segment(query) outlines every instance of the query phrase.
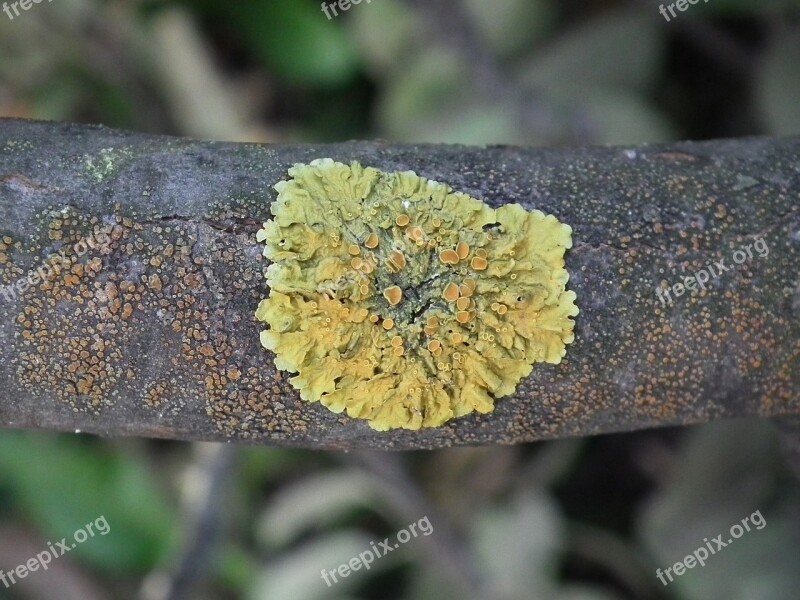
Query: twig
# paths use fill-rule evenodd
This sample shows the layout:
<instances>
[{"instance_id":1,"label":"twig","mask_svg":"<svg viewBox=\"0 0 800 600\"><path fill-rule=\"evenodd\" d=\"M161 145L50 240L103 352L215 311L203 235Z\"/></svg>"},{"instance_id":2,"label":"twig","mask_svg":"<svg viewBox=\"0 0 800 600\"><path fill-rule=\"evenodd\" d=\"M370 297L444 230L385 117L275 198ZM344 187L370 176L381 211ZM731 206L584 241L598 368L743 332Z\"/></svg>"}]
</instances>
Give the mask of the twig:
<instances>
[{"instance_id":1,"label":"twig","mask_svg":"<svg viewBox=\"0 0 800 600\"><path fill-rule=\"evenodd\" d=\"M141 600L180 600L193 597L193 592L205 578L206 570L214 554L224 521L227 496L226 492L230 487L236 458L238 454L236 447L228 445L195 444L196 460L190 466L186 476L184 515L186 519L183 529L186 533L186 539L173 567L169 572L156 572L146 579L141 594Z\"/></svg>"},{"instance_id":2,"label":"twig","mask_svg":"<svg viewBox=\"0 0 800 600\"><path fill-rule=\"evenodd\" d=\"M538 149L519 147L408 146L369 142L309 146L211 143L64 124L1 120L0 131L0 316L0 426L200 440L218 440L325 449L421 449L463 444L501 444L704 422L730 417L800 415L800 291L798 284L800 213L800 138L759 138L621 148ZM253 316L260 300L269 294L263 274L267 264L254 234L270 214L274 186L292 164L324 157L359 162L388 171L411 170L496 206L514 202L555 215L573 228L574 246L565 261L579 309L574 340L560 365L537 364L513 395L496 401L494 412L455 419L441 427L419 431L375 432L364 423L303 401L258 341L262 327ZM682 288L687 279L722 260L728 268L692 291ZM28 285L46 256L61 252L70 259ZM749 256L736 265L733 256L750 246ZM752 250L759 239L769 248L766 256ZM659 299L656 289L671 289L671 297Z\"/></svg>"}]
</instances>

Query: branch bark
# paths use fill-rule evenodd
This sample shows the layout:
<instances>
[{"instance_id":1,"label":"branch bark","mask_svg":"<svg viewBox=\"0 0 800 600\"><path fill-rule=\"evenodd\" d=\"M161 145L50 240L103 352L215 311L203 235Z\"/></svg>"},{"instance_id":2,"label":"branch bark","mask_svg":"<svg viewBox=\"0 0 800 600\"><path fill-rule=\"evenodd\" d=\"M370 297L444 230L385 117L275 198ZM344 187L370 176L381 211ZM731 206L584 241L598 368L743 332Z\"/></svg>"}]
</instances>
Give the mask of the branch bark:
<instances>
[{"instance_id":1,"label":"branch bark","mask_svg":"<svg viewBox=\"0 0 800 600\"><path fill-rule=\"evenodd\" d=\"M2 119L0 129L0 427L86 431L106 435L133 435L331 449L369 448L418 449L463 444L501 444L704 422L725 417L800 415L800 288L798 281L800 242L800 138L761 138L623 148L540 149L513 147L420 146L365 142L324 145L268 145L214 143L117 131L98 127ZM566 258L581 312L576 321L576 337L561 365L537 365L513 397L498 400L494 413L457 419L438 429L376 433L365 424L302 401L259 343L255 307L268 293L263 274L266 264L254 236L276 195L272 188L292 164L323 157L360 162L388 171L411 169L496 206L515 202L551 213L574 228L575 245ZM684 283L708 275L704 286L660 301L655 287Z\"/></svg>"}]
</instances>

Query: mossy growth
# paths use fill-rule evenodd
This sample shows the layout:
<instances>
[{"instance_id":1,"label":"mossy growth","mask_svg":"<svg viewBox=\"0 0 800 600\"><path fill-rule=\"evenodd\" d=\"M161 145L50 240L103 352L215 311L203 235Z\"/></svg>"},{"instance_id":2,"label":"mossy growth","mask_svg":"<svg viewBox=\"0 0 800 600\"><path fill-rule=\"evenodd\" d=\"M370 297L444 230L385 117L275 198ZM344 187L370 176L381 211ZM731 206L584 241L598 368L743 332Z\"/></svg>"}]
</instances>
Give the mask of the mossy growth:
<instances>
[{"instance_id":1,"label":"mossy growth","mask_svg":"<svg viewBox=\"0 0 800 600\"><path fill-rule=\"evenodd\" d=\"M349 166L326 158L290 168L290 180L277 183L278 198L271 208L274 216L257 235L266 244L264 255L273 262L266 271L271 294L259 304L256 317L270 326L260 334L263 346L275 353L276 368L298 374L289 380L306 401L320 401L332 411L367 420L375 430L432 428L473 411L492 412L495 398L511 395L519 381L530 373L534 362L560 363L573 336L573 317L578 314L574 292L565 290L569 275L564 267L564 252L571 247L571 228L550 215L509 204L495 210L476 199L411 172L384 172L352 162Z\"/></svg>"}]
</instances>

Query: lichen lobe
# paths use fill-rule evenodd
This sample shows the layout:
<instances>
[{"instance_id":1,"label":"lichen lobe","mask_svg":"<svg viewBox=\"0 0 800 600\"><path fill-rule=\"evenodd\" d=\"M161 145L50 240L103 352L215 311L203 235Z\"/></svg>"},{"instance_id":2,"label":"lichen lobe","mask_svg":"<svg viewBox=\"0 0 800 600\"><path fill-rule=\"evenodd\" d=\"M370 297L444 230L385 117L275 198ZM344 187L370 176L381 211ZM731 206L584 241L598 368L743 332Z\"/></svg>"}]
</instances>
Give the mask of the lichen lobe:
<instances>
[{"instance_id":1,"label":"lichen lobe","mask_svg":"<svg viewBox=\"0 0 800 600\"><path fill-rule=\"evenodd\" d=\"M493 411L494 399L510 395L536 362L559 363L573 339L574 316L578 315L574 292L565 289L569 276L564 266L564 253L572 244L570 227L539 211L528 211L516 204L494 209L474 198L409 171L388 173L353 162L348 165L324 158L289 168L290 180L277 183L278 198L272 207L273 217L256 236L265 244L264 255L272 262L266 272L271 294L259 304L256 317L270 327L261 333L262 346L274 353L277 369L298 374L289 379L305 401L319 401L334 412L366 420L373 429L437 427L457 416Z\"/></svg>"}]
</instances>

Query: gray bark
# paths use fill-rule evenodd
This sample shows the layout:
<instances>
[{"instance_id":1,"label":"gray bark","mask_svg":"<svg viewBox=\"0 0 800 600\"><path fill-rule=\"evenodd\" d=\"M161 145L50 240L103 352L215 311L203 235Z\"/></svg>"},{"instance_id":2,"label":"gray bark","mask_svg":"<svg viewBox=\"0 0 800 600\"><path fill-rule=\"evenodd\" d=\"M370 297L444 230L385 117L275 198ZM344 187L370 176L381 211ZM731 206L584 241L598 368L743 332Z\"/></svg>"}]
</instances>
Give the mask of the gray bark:
<instances>
[{"instance_id":1,"label":"gray bark","mask_svg":"<svg viewBox=\"0 0 800 600\"><path fill-rule=\"evenodd\" d=\"M418 449L463 444L501 444L704 422L727 417L800 415L799 255L800 251L800 138L759 138L621 148L540 149L519 147L471 147L354 142L329 145L268 145L217 143L116 131L100 127L3 119L0 123L0 413L0 426L188 439L219 440L325 449L377 448ZM260 324L253 317L258 301L268 294L263 272L267 264L254 237L276 196L272 187L292 164L323 157L352 161L389 171L410 169L496 206L515 202L550 213L573 227L575 245L567 254L570 288L577 293L576 337L561 365L538 365L513 396L498 400L493 413L455 419L439 429L375 432L366 424L302 401L259 343ZM703 271L709 275L705 287L659 301L654 288L681 282Z\"/></svg>"}]
</instances>

